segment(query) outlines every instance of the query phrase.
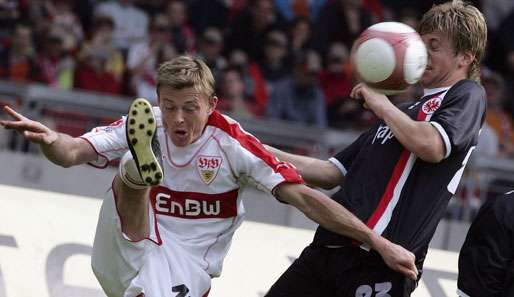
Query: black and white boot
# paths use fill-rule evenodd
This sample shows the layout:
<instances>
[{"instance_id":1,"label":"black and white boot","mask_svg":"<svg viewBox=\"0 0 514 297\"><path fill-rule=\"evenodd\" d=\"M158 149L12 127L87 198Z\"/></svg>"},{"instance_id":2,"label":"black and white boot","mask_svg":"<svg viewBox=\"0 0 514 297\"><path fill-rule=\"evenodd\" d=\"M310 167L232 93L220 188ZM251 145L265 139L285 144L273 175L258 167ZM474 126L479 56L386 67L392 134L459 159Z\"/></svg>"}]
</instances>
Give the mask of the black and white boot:
<instances>
[{"instance_id":1,"label":"black and white boot","mask_svg":"<svg viewBox=\"0 0 514 297\"><path fill-rule=\"evenodd\" d=\"M151 104L145 98L137 98L132 103L129 109L126 122L126 134L127 142L140 178L132 176L130 168L127 164L120 164L120 173L124 178L123 174L129 174L125 177L131 178L135 185L146 186L154 186L160 184L164 177L162 166L162 157L159 143L156 136L157 125ZM122 171L127 168L130 170Z\"/></svg>"}]
</instances>

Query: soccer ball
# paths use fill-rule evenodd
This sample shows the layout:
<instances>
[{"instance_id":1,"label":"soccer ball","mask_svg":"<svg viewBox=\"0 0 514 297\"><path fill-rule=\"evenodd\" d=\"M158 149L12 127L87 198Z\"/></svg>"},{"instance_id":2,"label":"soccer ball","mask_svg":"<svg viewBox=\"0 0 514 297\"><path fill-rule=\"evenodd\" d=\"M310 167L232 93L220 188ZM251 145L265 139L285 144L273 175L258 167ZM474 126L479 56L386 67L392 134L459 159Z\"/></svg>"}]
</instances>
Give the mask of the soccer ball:
<instances>
[{"instance_id":1,"label":"soccer ball","mask_svg":"<svg viewBox=\"0 0 514 297\"><path fill-rule=\"evenodd\" d=\"M427 53L426 48L419 34L412 28L405 24L397 22L382 22L371 26L361 33L359 37L354 43L352 49L352 60L359 78L372 88L382 94L391 95L400 93L406 90L408 86L417 82L421 77L425 69L427 62Z\"/></svg>"}]
</instances>

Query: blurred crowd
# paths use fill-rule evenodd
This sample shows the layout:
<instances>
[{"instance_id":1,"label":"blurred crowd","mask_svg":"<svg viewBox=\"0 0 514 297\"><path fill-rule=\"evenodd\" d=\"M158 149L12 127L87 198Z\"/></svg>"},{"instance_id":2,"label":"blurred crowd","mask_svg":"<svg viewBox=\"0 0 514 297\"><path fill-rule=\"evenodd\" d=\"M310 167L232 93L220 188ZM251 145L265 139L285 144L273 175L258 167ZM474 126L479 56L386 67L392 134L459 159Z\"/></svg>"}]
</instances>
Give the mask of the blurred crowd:
<instances>
[{"instance_id":1,"label":"blurred crowd","mask_svg":"<svg viewBox=\"0 0 514 297\"><path fill-rule=\"evenodd\" d=\"M366 28L376 22L392 20L401 21L415 28L421 16L435 1L383 0L141 0L76 0L0 0L0 78L20 82L40 82L56 88L67 89L72 88L130 96L143 96L156 103L155 82L156 67L162 62L183 53L202 57L212 69L217 81L216 92L221 101L219 108L236 116L269 118L301 122L321 127L364 129L376 120L373 115L348 96L355 79L349 61L349 54L353 41ZM483 69L483 83L488 92L489 108L487 119L491 137L496 139L496 147L482 148L501 155L514 156L514 133L513 129L514 101L506 94L512 94L514 82L514 0L477 0L472 2L483 11L488 21L490 40L489 50ZM398 102L415 99L422 91L416 86L393 99Z\"/></svg>"}]
</instances>

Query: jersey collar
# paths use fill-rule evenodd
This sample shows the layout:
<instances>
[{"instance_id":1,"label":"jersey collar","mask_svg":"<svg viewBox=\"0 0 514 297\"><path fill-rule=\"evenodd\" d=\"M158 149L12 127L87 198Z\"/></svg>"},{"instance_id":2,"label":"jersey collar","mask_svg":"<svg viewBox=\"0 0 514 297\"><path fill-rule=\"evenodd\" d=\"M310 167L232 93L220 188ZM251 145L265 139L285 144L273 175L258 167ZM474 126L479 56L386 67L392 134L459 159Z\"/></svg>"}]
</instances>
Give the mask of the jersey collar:
<instances>
[{"instance_id":1,"label":"jersey collar","mask_svg":"<svg viewBox=\"0 0 514 297\"><path fill-rule=\"evenodd\" d=\"M433 88L430 89L426 88L424 90L423 98L424 97L436 94L437 93L444 92L450 89L452 87L450 86L447 87Z\"/></svg>"}]
</instances>

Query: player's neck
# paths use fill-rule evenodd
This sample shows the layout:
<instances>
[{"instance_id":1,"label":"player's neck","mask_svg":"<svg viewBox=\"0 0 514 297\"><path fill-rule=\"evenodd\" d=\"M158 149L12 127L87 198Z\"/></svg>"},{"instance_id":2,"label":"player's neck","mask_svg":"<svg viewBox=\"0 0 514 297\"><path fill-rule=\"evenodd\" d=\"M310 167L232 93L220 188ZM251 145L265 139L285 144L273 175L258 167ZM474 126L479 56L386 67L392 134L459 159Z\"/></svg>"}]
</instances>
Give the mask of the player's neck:
<instances>
[{"instance_id":1,"label":"player's neck","mask_svg":"<svg viewBox=\"0 0 514 297\"><path fill-rule=\"evenodd\" d=\"M434 89L451 87L452 86L458 82L462 80L467 79L466 73L462 73L458 72L460 73L453 73L439 80L435 81L432 82L426 85L422 85L424 89Z\"/></svg>"}]
</instances>

